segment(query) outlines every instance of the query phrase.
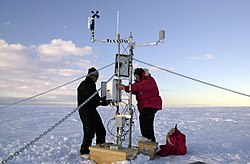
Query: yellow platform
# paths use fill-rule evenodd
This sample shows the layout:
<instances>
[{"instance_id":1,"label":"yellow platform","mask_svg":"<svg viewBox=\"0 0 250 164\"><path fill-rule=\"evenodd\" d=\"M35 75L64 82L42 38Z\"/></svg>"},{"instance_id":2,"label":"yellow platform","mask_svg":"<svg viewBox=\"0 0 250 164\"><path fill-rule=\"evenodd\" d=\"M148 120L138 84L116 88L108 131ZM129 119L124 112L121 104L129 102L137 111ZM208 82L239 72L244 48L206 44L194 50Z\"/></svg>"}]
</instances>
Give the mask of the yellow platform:
<instances>
[{"instance_id":1,"label":"yellow platform","mask_svg":"<svg viewBox=\"0 0 250 164\"><path fill-rule=\"evenodd\" d=\"M138 142L138 153L142 153L142 154L150 156L150 159L153 160L156 154L158 143L159 142L147 142L149 143Z\"/></svg>"},{"instance_id":2,"label":"yellow platform","mask_svg":"<svg viewBox=\"0 0 250 164\"><path fill-rule=\"evenodd\" d=\"M137 149L133 148L122 148L124 147L117 149L119 150L110 150L110 147L101 147L98 145L94 146L92 146L88 149L90 149L90 159L97 163L97 164L101 164L105 163L106 164L110 164L113 162L123 161L126 160L130 160L131 155L132 156L136 156L137 152L138 152Z\"/></svg>"}]
</instances>

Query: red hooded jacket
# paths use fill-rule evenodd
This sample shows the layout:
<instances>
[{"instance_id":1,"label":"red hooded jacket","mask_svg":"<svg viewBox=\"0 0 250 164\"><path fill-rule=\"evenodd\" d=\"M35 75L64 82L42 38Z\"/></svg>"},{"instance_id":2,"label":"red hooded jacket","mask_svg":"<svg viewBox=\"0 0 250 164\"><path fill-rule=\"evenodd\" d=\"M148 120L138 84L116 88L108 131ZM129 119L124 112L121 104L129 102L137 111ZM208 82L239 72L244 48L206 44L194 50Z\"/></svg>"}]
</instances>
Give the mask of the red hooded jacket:
<instances>
[{"instance_id":1,"label":"red hooded jacket","mask_svg":"<svg viewBox=\"0 0 250 164\"><path fill-rule=\"evenodd\" d=\"M140 112L146 107L154 108L160 110L162 109L162 100L160 96L159 95L159 91L156 83L153 77L150 76L152 75L145 76L145 74L144 72L140 81L135 83L131 85L132 94L135 94L136 96L137 104L139 112ZM129 86L125 86L125 91L128 92L129 92Z\"/></svg>"},{"instance_id":2,"label":"red hooded jacket","mask_svg":"<svg viewBox=\"0 0 250 164\"><path fill-rule=\"evenodd\" d=\"M156 153L160 156L161 156L176 155L185 155L187 153L186 140L186 135L181 132L177 129L177 124L175 127L175 132L169 136L168 136L167 135L166 144L167 145L160 145L160 149L162 149ZM169 137L169 141L168 138L168 137Z\"/></svg>"}]
</instances>

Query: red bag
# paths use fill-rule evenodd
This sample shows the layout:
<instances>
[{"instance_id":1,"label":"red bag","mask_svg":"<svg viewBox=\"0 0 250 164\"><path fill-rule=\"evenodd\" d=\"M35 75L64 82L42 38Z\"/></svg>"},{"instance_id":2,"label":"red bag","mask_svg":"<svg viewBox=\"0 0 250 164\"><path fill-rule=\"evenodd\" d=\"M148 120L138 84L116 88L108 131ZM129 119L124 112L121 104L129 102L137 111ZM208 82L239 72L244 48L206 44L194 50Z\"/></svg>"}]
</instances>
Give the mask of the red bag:
<instances>
[{"instance_id":1,"label":"red bag","mask_svg":"<svg viewBox=\"0 0 250 164\"><path fill-rule=\"evenodd\" d=\"M185 134L184 134L177 129L177 123L175 127L176 128L171 128L167 135L166 144L167 145L160 145L160 149L161 149L158 153L157 151L157 155L161 156L176 155L185 155L187 152L186 142L186 138Z\"/></svg>"}]
</instances>

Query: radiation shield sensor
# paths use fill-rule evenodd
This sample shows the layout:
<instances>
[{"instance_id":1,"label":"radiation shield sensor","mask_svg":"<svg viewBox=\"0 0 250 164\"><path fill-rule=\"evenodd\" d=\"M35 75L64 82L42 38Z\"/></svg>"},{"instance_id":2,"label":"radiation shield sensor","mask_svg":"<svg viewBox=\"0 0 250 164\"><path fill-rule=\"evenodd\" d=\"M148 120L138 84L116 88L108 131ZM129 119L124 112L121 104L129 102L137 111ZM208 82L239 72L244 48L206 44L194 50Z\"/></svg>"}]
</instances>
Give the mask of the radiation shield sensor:
<instances>
[{"instance_id":1,"label":"radiation shield sensor","mask_svg":"<svg viewBox=\"0 0 250 164\"><path fill-rule=\"evenodd\" d=\"M151 43L137 44L133 46L137 47L150 46L156 46L160 43L164 43L163 42L165 38L165 30L160 30L159 33L159 37L158 41Z\"/></svg>"},{"instance_id":2,"label":"radiation shield sensor","mask_svg":"<svg viewBox=\"0 0 250 164\"><path fill-rule=\"evenodd\" d=\"M157 42L163 43L163 41L165 38L165 30L160 30L159 33L159 41Z\"/></svg>"},{"instance_id":3,"label":"radiation shield sensor","mask_svg":"<svg viewBox=\"0 0 250 164\"><path fill-rule=\"evenodd\" d=\"M118 80L119 79L113 79L113 81L106 83L108 82L101 82L101 98L103 98L107 100L110 100L114 102L121 102L121 92L118 88L117 90ZM121 84L121 79L120 82Z\"/></svg>"}]
</instances>

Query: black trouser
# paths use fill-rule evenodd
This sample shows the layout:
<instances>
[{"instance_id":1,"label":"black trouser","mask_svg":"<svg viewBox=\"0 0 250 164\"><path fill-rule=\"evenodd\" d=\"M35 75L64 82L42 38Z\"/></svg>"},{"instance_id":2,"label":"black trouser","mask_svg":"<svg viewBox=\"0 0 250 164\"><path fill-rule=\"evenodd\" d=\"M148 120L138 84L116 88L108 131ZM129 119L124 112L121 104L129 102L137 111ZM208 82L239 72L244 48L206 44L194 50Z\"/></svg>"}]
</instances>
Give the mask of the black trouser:
<instances>
[{"instance_id":1,"label":"black trouser","mask_svg":"<svg viewBox=\"0 0 250 164\"><path fill-rule=\"evenodd\" d=\"M156 140L154 134L154 120L155 114L157 111L157 109L151 108L143 108L141 112L140 113L139 119L140 123L140 127L142 136L148 138L149 140L150 138L152 142L155 142Z\"/></svg>"},{"instance_id":2,"label":"black trouser","mask_svg":"<svg viewBox=\"0 0 250 164\"><path fill-rule=\"evenodd\" d=\"M105 128L103 124L100 116L96 109L97 108L82 107L79 111L80 118L83 124L83 131L84 133L83 140L80 151L81 154L88 154L89 152L89 146L91 146L92 142L92 140L96 133L96 144L100 144L105 142L106 132Z\"/></svg>"}]
</instances>

